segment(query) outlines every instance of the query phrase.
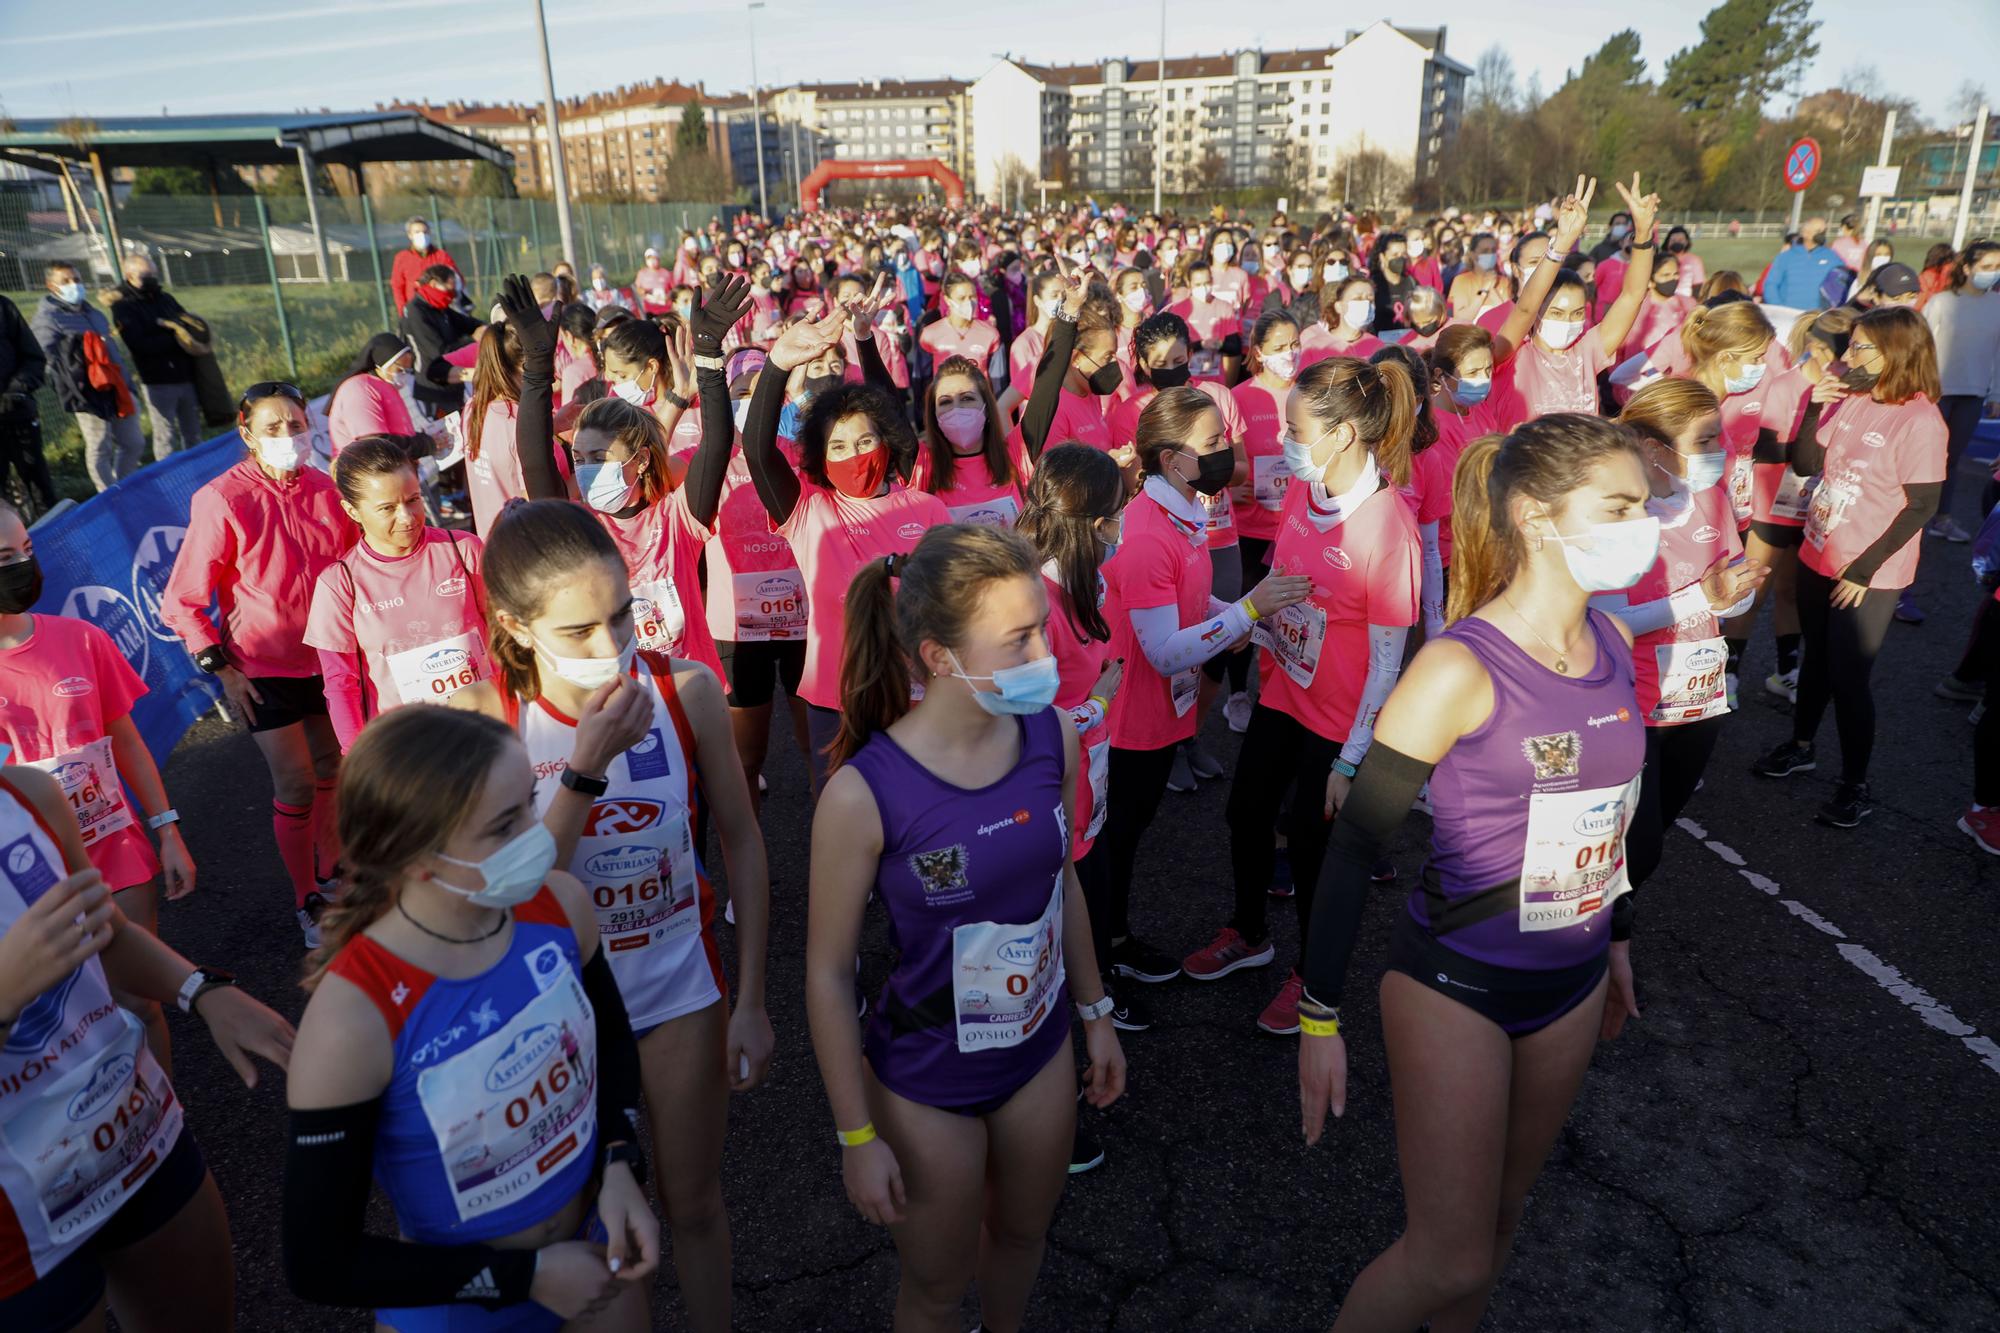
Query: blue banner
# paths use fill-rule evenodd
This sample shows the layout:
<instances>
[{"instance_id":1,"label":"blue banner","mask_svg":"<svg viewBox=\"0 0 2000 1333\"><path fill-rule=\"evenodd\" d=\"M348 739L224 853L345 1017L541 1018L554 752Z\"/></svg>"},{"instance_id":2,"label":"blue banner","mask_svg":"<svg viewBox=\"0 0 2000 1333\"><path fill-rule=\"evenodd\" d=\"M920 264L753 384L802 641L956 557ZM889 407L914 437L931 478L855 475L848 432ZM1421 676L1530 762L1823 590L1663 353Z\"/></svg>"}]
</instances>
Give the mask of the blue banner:
<instances>
[{"instance_id":1,"label":"blue banner","mask_svg":"<svg viewBox=\"0 0 2000 1333\"><path fill-rule=\"evenodd\" d=\"M194 493L243 457L244 445L234 430L144 467L102 493L34 527L32 540L45 577L44 594L33 610L83 619L104 630L145 682L147 693L133 706L133 721L161 765L190 725L211 708L220 696L219 684L197 668L181 642L160 616L161 599L184 535Z\"/></svg>"}]
</instances>

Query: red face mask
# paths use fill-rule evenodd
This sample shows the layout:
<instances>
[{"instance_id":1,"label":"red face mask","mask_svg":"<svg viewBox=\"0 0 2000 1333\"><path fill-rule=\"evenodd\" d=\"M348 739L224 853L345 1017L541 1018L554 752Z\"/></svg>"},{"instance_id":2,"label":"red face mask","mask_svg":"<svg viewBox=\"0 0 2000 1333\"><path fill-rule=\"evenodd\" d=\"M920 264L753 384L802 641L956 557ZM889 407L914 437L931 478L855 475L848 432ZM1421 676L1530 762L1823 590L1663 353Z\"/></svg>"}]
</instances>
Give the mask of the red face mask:
<instances>
[{"instance_id":1,"label":"red face mask","mask_svg":"<svg viewBox=\"0 0 2000 1333\"><path fill-rule=\"evenodd\" d=\"M451 302L453 294L449 291L441 288L430 286L421 286L418 290L423 299L434 308L441 310L446 308Z\"/></svg>"},{"instance_id":2,"label":"red face mask","mask_svg":"<svg viewBox=\"0 0 2000 1333\"><path fill-rule=\"evenodd\" d=\"M868 453L840 460L828 460L825 465L827 474L835 489L852 498L861 499L874 498L880 489L886 473L888 456L886 447L879 445Z\"/></svg>"}]
</instances>

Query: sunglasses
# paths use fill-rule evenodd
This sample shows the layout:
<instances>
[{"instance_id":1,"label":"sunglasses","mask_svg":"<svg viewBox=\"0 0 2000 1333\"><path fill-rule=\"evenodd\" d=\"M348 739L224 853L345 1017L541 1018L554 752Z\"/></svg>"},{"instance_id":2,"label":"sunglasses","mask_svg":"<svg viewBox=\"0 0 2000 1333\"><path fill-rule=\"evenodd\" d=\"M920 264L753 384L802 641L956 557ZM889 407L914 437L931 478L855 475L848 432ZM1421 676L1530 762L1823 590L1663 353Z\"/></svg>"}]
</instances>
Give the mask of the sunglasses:
<instances>
[{"instance_id":1,"label":"sunglasses","mask_svg":"<svg viewBox=\"0 0 2000 1333\"><path fill-rule=\"evenodd\" d=\"M288 382L278 381L267 381L255 384L246 389L239 400L238 409L239 421L246 420L251 408L258 402L273 397L284 397L305 408L307 401L302 389Z\"/></svg>"}]
</instances>

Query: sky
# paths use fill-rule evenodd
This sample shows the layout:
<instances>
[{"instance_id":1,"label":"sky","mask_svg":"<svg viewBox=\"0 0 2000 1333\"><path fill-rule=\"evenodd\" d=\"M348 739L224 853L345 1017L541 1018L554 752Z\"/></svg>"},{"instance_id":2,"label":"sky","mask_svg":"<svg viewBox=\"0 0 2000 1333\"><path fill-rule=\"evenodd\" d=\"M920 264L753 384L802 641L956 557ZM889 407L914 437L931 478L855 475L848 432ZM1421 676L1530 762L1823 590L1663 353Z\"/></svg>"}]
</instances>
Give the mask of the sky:
<instances>
[{"instance_id":1,"label":"sky","mask_svg":"<svg viewBox=\"0 0 2000 1333\"><path fill-rule=\"evenodd\" d=\"M154 0L98 0L80 9L28 0L0 0L0 111L17 118L365 109L389 100L539 101L542 93L530 0L288 0L201 0L173 7ZM877 0L770 0L755 14L757 74L763 86L895 77L979 77L1003 52L1045 63L1084 63L1120 54L1144 59L1158 53L1161 6L1153 0L989 0L952 6L950 22L927 31L914 10L887 8ZM1339 42L1347 29L1386 16L1405 26L1447 28L1446 52L1470 66L1490 44L1506 48L1524 80L1534 73L1549 92L1614 30L1636 26L1653 77L1673 52L1696 41L1705 4L1612 6L1597 0L1428 0L1394 9L1351 8L1349 20L1300 21L1319 5L1252 6L1249 16L1218 0L1165 0L1170 57L1257 47L1287 49ZM558 93L565 97L656 77L703 83L713 92L748 90L751 82L750 15L743 4L679 0L545 0ZM1886 90L1913 98L1932 122L1943 122L1956 90L1969 79L2000 97L2000 20L1971 17L1993 0L1813 0L1822 51L1804 79L1808 93L1833 85L1851 68L1872 64Z\"/></svg>"}]
</instances>

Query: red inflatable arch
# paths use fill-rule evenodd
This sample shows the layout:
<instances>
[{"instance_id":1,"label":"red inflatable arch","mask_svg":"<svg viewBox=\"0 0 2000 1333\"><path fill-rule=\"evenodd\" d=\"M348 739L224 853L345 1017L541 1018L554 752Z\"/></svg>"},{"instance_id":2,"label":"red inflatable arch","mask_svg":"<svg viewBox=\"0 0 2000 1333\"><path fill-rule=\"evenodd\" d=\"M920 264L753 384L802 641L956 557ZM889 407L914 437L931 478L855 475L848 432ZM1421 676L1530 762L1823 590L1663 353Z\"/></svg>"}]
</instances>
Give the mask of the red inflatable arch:
<instances>
[{"instance_id":1,"label":"red inflatable arch","mask_svg":"<svg viewBox=\"0 0 2000 1333\"><path fill-rule=\"evenodd\" d=\"M839 179L882 179L928 177L939 182L944 191L947 207L955 210L963 207L965 195L963 179L938 160L860 160L828 159L821 161L800 184L800 207L804 212L818 209L820 194L831 181Z\"/></svg>"}]
</instances>

